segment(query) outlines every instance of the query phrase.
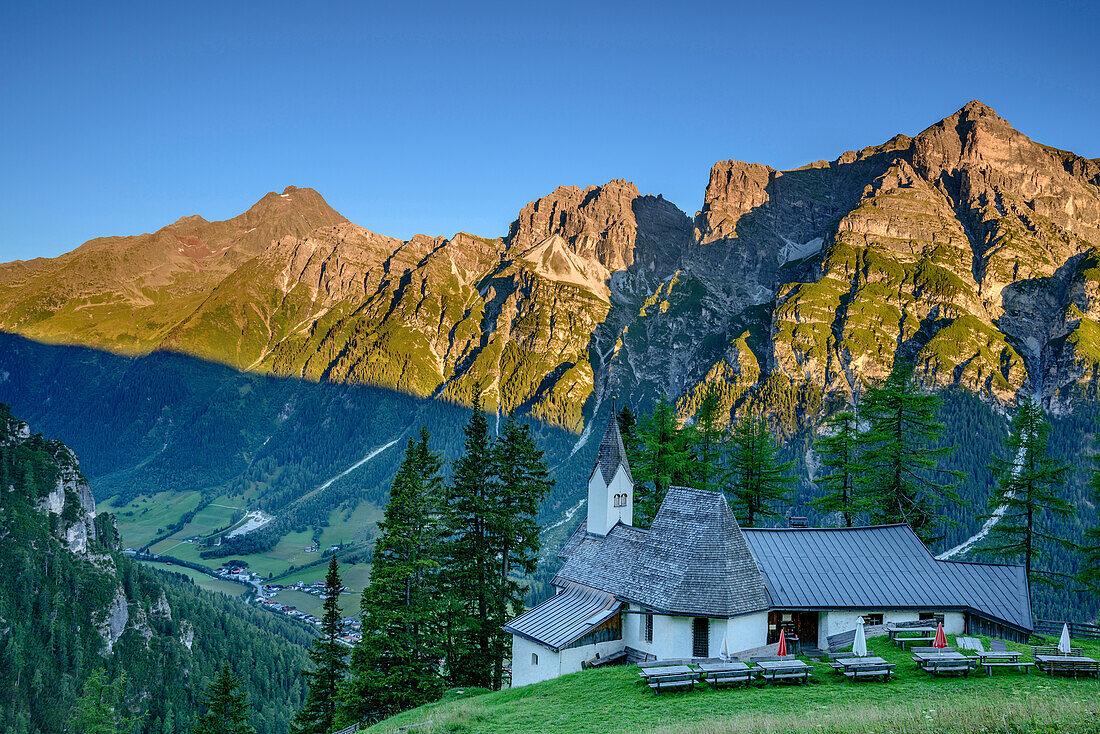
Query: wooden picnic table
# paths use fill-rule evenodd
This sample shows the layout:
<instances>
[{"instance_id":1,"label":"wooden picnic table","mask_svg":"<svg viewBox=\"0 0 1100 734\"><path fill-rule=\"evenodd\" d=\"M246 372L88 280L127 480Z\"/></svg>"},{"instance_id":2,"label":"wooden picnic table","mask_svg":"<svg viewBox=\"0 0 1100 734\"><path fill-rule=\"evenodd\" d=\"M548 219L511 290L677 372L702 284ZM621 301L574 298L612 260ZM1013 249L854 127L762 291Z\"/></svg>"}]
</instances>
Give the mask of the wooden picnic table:
<instances>
[{"instance_id":1,"label":"wooden picnic table","mask_svg":"<svg viewBox=\"0 0 1100 734\"><path fill-rule=\"evenodd\" d=\"M750 683L758 671L741 662L724 662L722 663L704 663L697 666L701 673L703 680L713 687L718 687L740 683Z\"/></svg>"},{"instance_id":2,"label":"wooden picnic table","mask_svg":"<svg viewBox=\"0 0 1100 734\"><path fill-rule=\"evenodd\" d=\"M790 680L805 683L812 674L813 667L800 660L792 659L793 660L761 661L756 663L760 671L760 676L770 685L774 685L777 680Z\"/></svg>"},{"instance_id":3,"label":"wooden picnic table","mask_svg":"<svg viewBox=\"0 0 1100 734\"><path fill-rule=\"evenodd\" d=\"M907 644L913 644L923 642L929 643L934 642L937 628L931 627L910 627L908 628L892 628L888 630L888 634L893 642L904 650ZM905 632L905 636L901 635Z\"/></svg>"},{"instance_id":4,"label":"wooden picnic table","mask_svg":"<svg viewBox=\"0 0 1100 734\"><path fill-rule=\"evenodd\" d=\"M1022 652L1016 651L982 651L975 651L975 655L979 661L979 665L985 668L988 675L992 675L994 667L1014 667L1028 674L1035 663L1022 661Z\"/></svg>"},{"instance_id":5,"label":"wooden picnic table","mask_svg":"<svg viewBox=\"0 0 1100 734\"><path fill-rule=\"evenodd\" d=\"M888 680L895 666L881 657L871 656L867 657L855 657L839 659L835 661L841 673L850 680L856 680L879 677L884 681Z\"/></svg>"},{"instance_id":6,"label":"wooden picnic table","mask_svg":"<svg viewBox=\"0 0 1100 734\"><path fill-rule=\"evenodd\" d=\"M961 673L966 676L977 667L978 660L961 654L957 652L947 653L915 653L913 659L919 667L933 676L945 673Z\"/></svg>"},{"instance_id":7,"label":"wooden picnic table","mask_svg":"<svg viewBox=\"0 0 1100 734\"><path fill-rule=\"evenodd\" d=\"M1049 675L1059 674L1072 675L1076 678L1081 675L1092 676L1100 678L1100 662L1088 657L1077 655L1064 656L1060 655L1036 654L1034 658L1037 666Z\"/></svg>"},{"instance_id":8,"label":"wooden picnic table","mask_svg":"<svg viewBox=\"0 0 1100 734\"><path fill-rule=\"evenodd\" d=\"M692 691L699 674L688 665L672 665L670 666L648 667L642 670L638 674L656 694L660 694L662 689L688 688Z\"/></svg>"}]
</instances>

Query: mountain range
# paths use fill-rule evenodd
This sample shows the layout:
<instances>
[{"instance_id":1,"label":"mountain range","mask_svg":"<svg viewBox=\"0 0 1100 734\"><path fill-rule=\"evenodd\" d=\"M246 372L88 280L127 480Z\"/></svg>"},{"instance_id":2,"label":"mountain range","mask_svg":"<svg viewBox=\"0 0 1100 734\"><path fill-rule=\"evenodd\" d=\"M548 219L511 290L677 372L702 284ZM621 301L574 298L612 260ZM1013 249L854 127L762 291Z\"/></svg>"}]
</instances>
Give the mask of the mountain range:
<instances>
[{"instance_id":1,"label":"mountain range","mask_svg":"<svg viewBox=\"0 0 1100 734\"><path fill-rule=\"evenodd\" d=\"M661 197L643 194L621 179L585 188L563 186L523 207L505 236L386 237L347 221L311 189L290 187L267 195L239 217L215 223L190 215L152 234L94 239L59 257L0 265L0 329L42 342L85 346L132 356L167 350L267 375L373 386L469 405L477 384L489 410L515 411L576 433L610 393L640 405L665 392L688 418L703 386L718 384L730 409L764 391L783 393L799 418L815 415L823 400L847 396L860 381L883 376L898 357L913 360L926 386L958 385L995 403L1009 404L1020 394L1035 394L1056 414L1095 394L1100 358L1100 162L1032 141L976 100L913 137L898 134L887 142L783 172L758 164L722 160L711 168L700 211L692 218Z\"/></svg>"}]
</instances>

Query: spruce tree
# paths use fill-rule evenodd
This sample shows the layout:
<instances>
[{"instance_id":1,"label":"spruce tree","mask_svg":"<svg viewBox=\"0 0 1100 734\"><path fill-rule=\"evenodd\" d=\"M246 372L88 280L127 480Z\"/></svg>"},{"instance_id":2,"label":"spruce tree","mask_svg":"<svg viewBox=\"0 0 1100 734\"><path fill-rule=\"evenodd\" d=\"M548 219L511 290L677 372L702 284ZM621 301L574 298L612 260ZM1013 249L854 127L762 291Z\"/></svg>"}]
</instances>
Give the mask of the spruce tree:
<instances>
[{"instance_id":1,"label":"spruce tree","mask_svg":"<svg viewBox=\"0 0 1100 734\"><path fill-rule=\"evenodd\" d=\"M293 729L297 734L329 734L333 727L338 705L338 690L345 677L347 666L344 646L339 640L342 630L342 617L339 605L339 596L342 589L336 557L332 555L325 581L323 611L320 628L320 637L316 639L308 654L314 666L312 671L302 671L308 682L308 693L304 707L295 717Z\"/></svg>"},{"instance_id":2,"label":"spruce tree","mask_svg":"<svg viewBox=\"0 0 1100 734\"><path fill-rule=\"evenodd\" d=\"M905 522L927 544L943 537L936 532L943 516L941 511L945 504L960 502L954 488L962 477L960 472L938 469L938 461L952 453L954 447L934 447L942 434L943 426L937 419L941 401L936 395L920 393L914 382L912 363L899 362L884 382L868 389L859 410L868 427L861 437L862 472L857 483L859 499L865 506L873 522L885 524ZM935 481L939 477L946 477L948 481Z\"/></svg>"},{"instance_id":3,"label":"spruce tree","mask_svg":"<svg viewBox=\"0 0 1100 734\"><path fill-rule=\"evenodd\" d=\"M1052 534L1048 524L1053 517L1067 517L1073 514L1073 506L1060 496L1070 465L1050 458L1048 450L1050 426L1040 406L1031 398L1022 401L1012 423L1010 434L1005 440L1006 459L994 456L991 466L997 484L989 500L990 513L983 520L1004 509L1001 518L991 529L988 536L992 545L985 549L993 555L1004 558L1022 558L1030 582L1039 580L1050 583L1050 575L1035 568L1035 561L1049 556L1045 544L1064 542Z\"/></svg>"},{"instance_id":4,"label":"spruce tree","mask_svg":"<svg viewBox=\"0 0 1100 734\"><path fill-rule=\"evenodd\" d=\"M125 703L125 694L128 684L125 673L112 681L104 669L97 669L84 683L79 697L69 719L69 731L81 734L131 734L137 731L141 723L141 717L132 715Z\"/></svg>"},{"instance_id":5,"label":"spruce tree","mask_svg":"<svg viewBox=\"0 0 1100 734\"><path fill-rule=\"evenodd\" d=\"M1100 594L1100 527L1089 528L1085 533L1085 542L1078 547L1081 553L1081 570L1077 575L1076 579L1084 588L1095 594ZM1092 457L1093 468L1091 470L1088 485L1094 506L1100 507L1100 452Z\"/></svg>"},{"instance_id":6,"label":"spruce tree","mask_svg":"<svg viewBox=\"0 0 1100 734\"><path fill-rule=\"evenodd\" d=\"M492 549L489 526L494 521L494 499L498 490L493 475L492 447L487 420L480 401L480 386L475 386L473 412L464 430L465 437L463 454L454 462L442 515L445 535L443 579L447 604L445 642L447 649L447 674L452 685L488 687L492 685L494 652L493 641L497 632L492 626L490 608L494 603L495 569L490 557Z\"/></svg>"},{"instance_id":7,"label":"spruce tree","mask_svg":"<svg viewBox=\"0 0 1100 734\"><path fill-rule=\"evenodd\" d=\"M639 450L640 440L638 433L638 420L629 406L624 405L615 415L629 462L634 465Z\"/></svg>"},{"instance_id":8,"label":"spruce tree","mask_svg":"<svg viewBox=\"0 0 1100 734\"><path fill-rule=\"evenodd\" d=\"M240 678L234 674L227 661L210 684L203 701L206 710L192 729L192 734L254 734L254 729L249 723L251 711L245 694L238 690L242 683Z\"/></svg>"},{"instance_id":9,"label":"spruce tree","mask_svg":"<svg viewBox=\"0 0 1100 734\"><path fill-rule=\"evenodd\" d=\"M351 652L350 677L341 690L340 724L372 722L437 699L444 689L439 663L443 655L441 606L439 592L440 547L438 513L442 500L441 458L429 448L429 432L422 426L418 439L409 438L404 459L390 487L389 499L374 548L370 584L363 592L361 603L362 639Z\"/></svg>"},{"instance_id":10,"label":"spruce tree","mask_svg":"<svg viewBox=\"0 0 1100 734\"><path fill-rule=\"evenodd\" d=\"M795 462L781 460L777 443L771 431L763 420L746 414L736 422L728 442L729 464L729 496L734 513L742 527L754 527L760 519L780 516L779 506L790 502L794 478L788 474Z\"/></svg>"},{"instance_id":11,"label":"spruce tree","mask_svg":"<svg viewBox=\"0 0 1100 734\"><path fill-rule=\"evenodd\" d=\"M658 399L652 412L642 420L638 433L640 441L639 461L632 471L635 480L634 521L638 527L648 527L652 522L670 486L689 483L692 469L692 451L685 435L681 433L673 406L662 394Z\"/></svg>"},{"instance_id":12,"label":"spruce tree","mask_svg":"<svg viewBox=\"0 0 1100 734\"><path fill-rule=\"evenodd\" d=\"M493 448L493 466L498 490L490 535L497 540L492 556L497 564L494 598L496 604L492 620L493 688L500 689L503 681L503 664L510 651L510 636L501 629L510 617L522 610L527 591L527 586L516 579L516 574L530 575L537 569L540 544L540 528L537 518L540 505L552 487L542 452L535 444L528 425L519 423L513 414L508 419L499 438Z\"/></svg>"},{"instance_id":13,"label":"spruce tree","mask_svg":"<svg viewBox=\"0 0 1100 734\"><path fill-rule=\"evenodd\" d=\"M725 433L722 427L721 395L716 385L709 385L694 416L694 429L688 438L694 445L693 486L706 490L718 490L724 486L727 478L727 472L722 463L722 456L725 450Z\"/></svg>"},{"instance_id":14,"label":"spruce tree","mask_svg":"<svg viewBox=\"0 0 1100 734\"><path fill-rule=\"evenodd\" d=\"M861 471L859 461L859 445L860 437L857 415L852 411L846 410L835 414L825 421L821 437L814 442L814 450L821 459L825 472L819 481L826 491L825 495L810 502L816 509L824 513L840 513L846 527L852 527L854 519L861 509L856 496L856 481Z\"/></svg>"}]
</instances>

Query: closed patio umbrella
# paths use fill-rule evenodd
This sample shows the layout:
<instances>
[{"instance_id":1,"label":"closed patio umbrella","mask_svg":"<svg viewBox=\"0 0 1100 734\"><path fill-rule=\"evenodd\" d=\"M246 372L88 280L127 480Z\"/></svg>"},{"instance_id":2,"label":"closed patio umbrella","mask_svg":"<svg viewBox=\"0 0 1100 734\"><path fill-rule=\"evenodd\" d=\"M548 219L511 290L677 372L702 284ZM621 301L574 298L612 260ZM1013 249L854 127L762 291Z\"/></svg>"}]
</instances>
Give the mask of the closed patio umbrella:
<instances>
[{"instance_id":1,"label":"closed patio umbrella","mask_svg":"<svg viewBox=\"0 0 1100 734\"><path fill-rule=\"evenodd\" d=\"M1071 652L1071 646L1070 635L1067 623L1064 623L1058 645L1059 651L1064 655L1069 655Z\"/></svg>"},{"instance_id":2,"label":"closed patio umbrella","mask_svg":"<svg viewBox=\"0 0 1100 734\"><path fill-rule=\"evenodd\" d=\"M867 656L867 652L866 635L864 625L864 619L861 617L857 618L852 651L856 656L863 657Z\"/></svg>"},{"instance_id":3,"label":"closed patio umbrella","mask_svg":"<svg viewBox=\"0 0 1100 734\"><path fill-rule=\"evenodd\" d=\"M729 659L728 642L728 634L724 634L720 651L720 656L722 660L726 661Z\"/></svg>"},{"instance_id":4,"label":"closed patio umbrella","mask_svg":"<svg viewBox=\"0 0 1100 734\"><path fill-rule=\"evenodd\" d=\"M947 647L947 642L945 633L943 627L942 622L937 624L937 631L932 645L936 648L942 649Z\"/></svg>"},{"instance_id":5,"label":"closed patio umbrella","mask_svg":"<svg viewBox=\"0 0 1100 734\"><path fill-rule=\"evenodd\" d=\"M785 635L785 631L781 630L777 655L782 656L787 656L787 648Z\"/></svg>"}]
</instances>

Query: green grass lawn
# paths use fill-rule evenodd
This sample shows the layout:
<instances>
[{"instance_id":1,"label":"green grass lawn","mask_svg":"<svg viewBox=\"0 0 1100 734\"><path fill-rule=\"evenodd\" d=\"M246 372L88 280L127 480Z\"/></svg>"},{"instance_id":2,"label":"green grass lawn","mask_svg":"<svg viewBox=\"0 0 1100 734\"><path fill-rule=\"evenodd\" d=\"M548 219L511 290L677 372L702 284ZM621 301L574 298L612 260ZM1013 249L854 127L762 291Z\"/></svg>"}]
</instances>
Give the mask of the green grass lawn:
<instances>
[{"instance_id":1,"label":"green grass lawn","mask_svg":"<svg viewBox=\"0 0 1100 734\"><path fill-rule=\"evenodd\" d=\"M182 566L154 562L140 561L138 562L160 571L178 573L188 576L201 588L211 591L237 597L241 596L248 591L248 587L241 584L207 575L194 569Z\"/></svg>"},{"instance_id":2,"label":"green grass lawn","mask_svg":"<svg viewBox=\"0 0 1100 734\"><path fill-rule=\"evenodd\" d=\"M151 497L141 496L129 503L119 506L112 505L114 499L98 503L100 511L115 513L123 547L139 548L154 538L158 533L177 521L186 513L198 506L201 496L199 492L161 492Z\"/></svg>"},{"instance_id":3,"label":"green grass lawn","mask_svg":"<svg viewBox=\"0 0 1100 734\"><path fill-rule=\"evenodd\" d=\"M909 652L900 651L886 637L869 640L869 651L897 664L896 679L889 682L865 681L854 683L836 674L824 663L815 663L813 684L726 688L712 691L702 685L694 691L655 695L639 680L634 666L586 671L518 689L478 695L452 693L442 701L400 714L368 730L374 732L396 732L404 726L421 734L425 732L661 732L665 734L717 734L727 732L837 732L1015 733L1032 732L1100 732L1100 681L1057 678L1002 670L989 677L982 673L964 677L932 677L916 669ZM1079 643L1091 657L1100 658L1100 643Z\"/></svg>"}]
</instances>

